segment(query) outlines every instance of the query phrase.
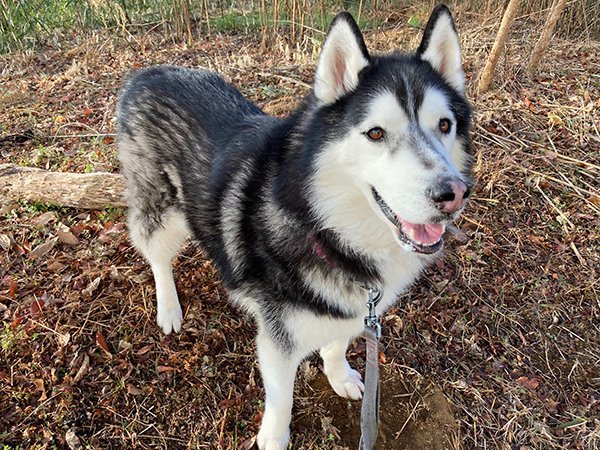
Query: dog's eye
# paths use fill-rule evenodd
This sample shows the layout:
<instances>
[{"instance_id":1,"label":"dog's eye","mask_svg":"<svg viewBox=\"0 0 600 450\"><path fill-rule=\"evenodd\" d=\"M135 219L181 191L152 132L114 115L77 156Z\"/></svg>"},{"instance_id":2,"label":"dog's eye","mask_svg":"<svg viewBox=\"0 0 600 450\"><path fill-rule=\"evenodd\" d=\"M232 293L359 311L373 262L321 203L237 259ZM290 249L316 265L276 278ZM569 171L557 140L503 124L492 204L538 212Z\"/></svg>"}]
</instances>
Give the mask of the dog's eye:
<instances>
[{"instance_id":1,"label":"dog's eye","mask_svg":"<svg viewBox=\"0 0 600 450\"><path fill-rule=\"evenodd\" d=\"M381 141L385 136L385 132L382 128L378 127L374 127L365 133L368 138L373 141Z\"/></svg>"},{"instance_id":2,"label":"dog's eye","mask_svg":"<svg viewBox=\"0 0 600 450\"><path fill-rule=\"evenodd\" d=\"M452 124L450 120L446 118L442 118L439 122L438 127L441 132L445 134L447 134L451 131L452 125Z\"/></svg>"}]
</instances>

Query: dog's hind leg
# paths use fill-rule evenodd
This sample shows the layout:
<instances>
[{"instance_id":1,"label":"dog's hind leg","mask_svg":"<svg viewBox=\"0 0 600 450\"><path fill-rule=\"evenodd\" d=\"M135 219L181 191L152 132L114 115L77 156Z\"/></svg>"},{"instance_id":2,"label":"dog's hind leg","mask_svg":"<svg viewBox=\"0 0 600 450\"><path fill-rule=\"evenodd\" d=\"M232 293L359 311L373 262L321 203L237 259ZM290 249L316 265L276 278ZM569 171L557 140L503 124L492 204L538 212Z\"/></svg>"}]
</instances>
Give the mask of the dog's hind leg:
<instances>
[{"instance_id":1,"label":"dog's hind leg","mask_svg":"<svg viewBox=\"0 0 600 450\"><path fill-rule=\"evenodd\" d=\"M320 353L323 360L324 370L330 384L336 393L342 397L357 400L361 399L364 386L360 373L350 367L345 355L348 344L348 339L339 339L331 342L321 348Z\"/></svg>"},{"instance_id":2,"label":"dog's hind leg","mask_svg":"<svg viewBox=\"0 0 600 450\"><path fill-rule=\"evenodd\" d=\"M291 352L285 352L262 330L257 337L257 349L259 361L265 392L265 409L260 430L257 437L257 443L260 450L286 450L290 434L289 428L293 399L294 381L298 365L301 359Z\"/></svg>"},{"instance_id":3,"label":"dog's hind leg","mask_svg":"<svg viewBox=\"0 0 600 450\"><path fill-rule=\"evenodd\" d=\"M157 220L150 220L149 215L132 206L129 213L129 225L132 241L149 262L153 273L156 287L157 305L157 323L162 329L164 333L168 335L172 331L179 332L182 324L182 312L175 286L172 269L172 259L179 252L189 233L183 213L173 208L168 210Z\"/></svg>"}]
</instances>

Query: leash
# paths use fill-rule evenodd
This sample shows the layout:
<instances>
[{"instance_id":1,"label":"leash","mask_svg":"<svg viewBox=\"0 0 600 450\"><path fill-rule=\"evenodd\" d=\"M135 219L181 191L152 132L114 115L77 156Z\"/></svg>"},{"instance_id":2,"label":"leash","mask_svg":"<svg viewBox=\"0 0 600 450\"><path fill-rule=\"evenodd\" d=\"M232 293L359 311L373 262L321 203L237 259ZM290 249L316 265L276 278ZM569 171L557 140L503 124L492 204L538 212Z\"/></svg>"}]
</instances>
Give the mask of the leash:
<instances>
[{"instance_id":1,"label":"leash","mask_svg":"<svg viewBox=\"0 0 600 450\"><path fill-rule=\"evenodd\" d=\"M379 389L379 367L378 346L381 336L381 324L376 314L376 307L383 296L383 290L368 285L368 300L367 304L368 310L368 314L364 320L364 334L366 338L366 364L364 390L361 408L361 418L360 422L361 430L361 436L359 446L359 450L371 450L374 446L378 435L380 390Z\"/></svg>"},{"instance_id":2,"label":"leash","mask_svg":"<svg viewBox=\"0 0 600 450\"><path fill-rule=\"evenodd\" d=\"M378 437L380 392L379 387L379 361L378 346L381 336L381 324L376 313L376 308L383 296L383 288L360 284L368 293L368 314L364 319L364 333L366 340L366 366L364 384L364 389L361 408L361 417L360 421L361 435L359 446L359 450L372 450ZM319 242L315 236L310 236L309 241L314 255L323 260L331 268L335 267L335 262L328 253L324 246Z\"/></svg>"}]
</instances>

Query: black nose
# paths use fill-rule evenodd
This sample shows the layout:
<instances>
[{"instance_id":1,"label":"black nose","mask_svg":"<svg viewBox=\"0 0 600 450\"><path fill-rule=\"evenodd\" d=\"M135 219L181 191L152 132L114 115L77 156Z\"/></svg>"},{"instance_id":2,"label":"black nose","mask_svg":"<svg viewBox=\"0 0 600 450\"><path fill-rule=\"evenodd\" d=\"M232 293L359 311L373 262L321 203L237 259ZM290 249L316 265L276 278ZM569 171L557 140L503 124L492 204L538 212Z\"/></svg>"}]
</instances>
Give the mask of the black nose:
<instances>
[{"instance_id":1,"label":"black nose","mask_svg":"<svg viewBox=\"0 0 600 450\"><path fill-rule=\"evenodd\" d=\"M471 192L466 183L459 179L444 179L433 188L430 190L430 199L437 204L439 208L446 212L452 213L463 207L463 200L469 197Z\"/></svg>"}]
</instances>

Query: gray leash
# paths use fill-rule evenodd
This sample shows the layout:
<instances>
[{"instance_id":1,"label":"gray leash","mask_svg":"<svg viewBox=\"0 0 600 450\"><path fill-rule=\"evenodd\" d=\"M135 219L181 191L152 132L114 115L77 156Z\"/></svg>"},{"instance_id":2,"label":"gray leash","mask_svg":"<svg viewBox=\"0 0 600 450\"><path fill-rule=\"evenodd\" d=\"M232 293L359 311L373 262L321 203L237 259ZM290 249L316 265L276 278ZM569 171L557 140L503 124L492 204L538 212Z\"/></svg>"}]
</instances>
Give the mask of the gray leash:
<instances>
[{"instance_id":1,"label":"gray leash","mask_svg":"<svg viewBox=\"0 0 600 450\"><path fill-rule=\"evenodd\" d=\"M378 345L381 337L381 324L376 314L376 307L383 296L383 290L370 286L367 287L368 293L368 314L365 318L364 334L366 338L366 355L365 386L361 408L361 418L360 422L361 430L361 436L359 446L359 450L371 450L374 446L377 439L379 420L379 402L380 398L379 381Z\"/></svg>"}]
</instances>

